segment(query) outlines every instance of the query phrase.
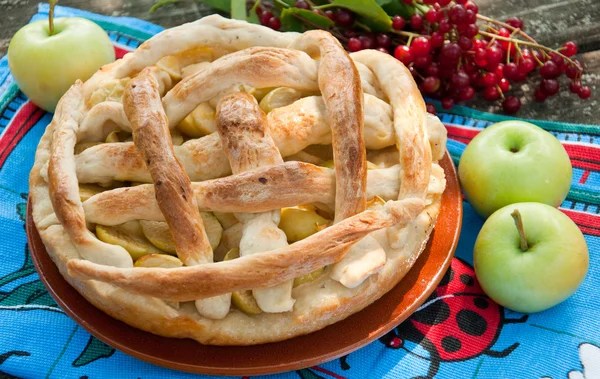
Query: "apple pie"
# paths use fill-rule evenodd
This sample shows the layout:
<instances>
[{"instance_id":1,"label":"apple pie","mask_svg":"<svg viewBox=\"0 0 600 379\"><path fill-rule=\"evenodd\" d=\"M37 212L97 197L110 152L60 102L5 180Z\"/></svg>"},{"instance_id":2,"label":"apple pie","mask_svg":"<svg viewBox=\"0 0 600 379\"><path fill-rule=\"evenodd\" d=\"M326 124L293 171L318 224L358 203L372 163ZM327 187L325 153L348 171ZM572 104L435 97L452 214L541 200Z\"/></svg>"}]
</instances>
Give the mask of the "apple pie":
<instances>
[{"instance_id":1,"label":"apple pie","mask_svg":"<svg viewBox=\"0 0 600 379\"><path fill-rule=\"evenodd\" d=\"M62 98L38 148L29 184L34 221L48 252L66 280L90 302L113 317L145 331L168 337L193 339L207 345L247 345L278 341L315 331L343 319L374 302L402 279L424 248L438 216L445 179L443 170L437 163L445 153L446 131L438 118L426 113L423 99L408 69L388 54L371 50L348 54L329 32L284 33L215 15L161 32L121 59L102 68L85 83L76 82Z\"/></svg>"}]
</instances>

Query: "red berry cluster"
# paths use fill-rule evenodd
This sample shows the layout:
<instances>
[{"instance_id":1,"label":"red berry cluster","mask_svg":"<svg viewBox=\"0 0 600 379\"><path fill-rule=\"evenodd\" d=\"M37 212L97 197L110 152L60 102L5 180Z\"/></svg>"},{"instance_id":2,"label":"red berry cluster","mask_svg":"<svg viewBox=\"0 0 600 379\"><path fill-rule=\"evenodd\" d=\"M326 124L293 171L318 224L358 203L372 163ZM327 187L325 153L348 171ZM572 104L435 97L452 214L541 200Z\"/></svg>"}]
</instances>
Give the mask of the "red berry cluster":
<instances>
[{"instance_id":1,"label":"red berry cluster","mask_svg":"<svg viewBox=\"0 0 600 379\"><path fill-rule=\"evenodd\" d=\"M534 95L535 101L542 101L557 94L560 88L557 78L564 73L571 81L568 89L584 100L591 96L591 89L581 83L583 68L580 62L570 58L578 52L575 42L567 42L557 51L538 44L535 40L523 32L523 21L516 16L501 22L478 14L479 8L472 0L401 0L415 9L414 14L407 19L399 15L391 17L392 30L387 33L373 33L365 30L365 26L357 22L354 12L341 8L323 10L313 6L313 2L300 0L295 2L295 7L312 10L316 13L330 18L336 25L329 30L340 39L351 52L367 49L373 49L392 54L408 68L417 82L423 94L441 100L443 109L451 109L455 103L472 100L478 91L486 101L501 101L505 113L515 113L522 107L518 97L507 95L512 83L525 81L537 68L542 79ZM281 27L280 21L272 12L259 10L260 22L276 30ZM434 106L428 106L428 110L435 112Z\"/></svg>"}]
</instances>

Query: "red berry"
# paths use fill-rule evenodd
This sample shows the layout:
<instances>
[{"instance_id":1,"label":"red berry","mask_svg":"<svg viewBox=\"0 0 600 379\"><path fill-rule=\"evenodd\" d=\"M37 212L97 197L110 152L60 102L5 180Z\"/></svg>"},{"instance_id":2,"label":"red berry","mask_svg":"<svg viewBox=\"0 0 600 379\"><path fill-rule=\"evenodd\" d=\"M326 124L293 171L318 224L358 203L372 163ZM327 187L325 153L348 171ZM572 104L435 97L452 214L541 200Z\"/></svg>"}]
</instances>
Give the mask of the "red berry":
<instances>
[{"instance_id":1,"label":"red berry","mask_svg":"<svg viewBox=\"0 0 600 379\"><path fill-rule=\"evenodd\" d=\"M540 89L544 94L548 96L552 96L559 92L559 84L557 80L555 79L543 79L540 84Z\"/></svg>"},{"instance_id":2,"label":"red berry","mask_svg":"<svg viewBox=\"0 0 600 379\"><path fill-rule=\"evenodd\" d=\"M475 39L473 43L473 49L475 50L480 48L486 50L484 49L488 46L487 45L486 41L479 39Z\"/></svg>"},{"instance_id":3,"label":"red berry","mask_svg":"<svg viewBox=\"0 0 600 379\"><path fill-rule=\"evenodd\" d=\"M511 33L505 28L500 28L497 34L502 37L509 38Z\"/></svg>"},{"instance_id":4,"label":"red berry","mask_svg":"<svg viewBox=\"0 0 600 379\"><path fill-rule=\"evenodd\" d=\"M449 10L448 15L449 19L451 23L456 25L465 23L467 15L464 6L460 5L461 4L456 4Z\"/></svg>"},{"instance_id":5,"label":"red berry","mask_svg":"<svg viewBox=\"0 0 600 379\"><path fill-rule=\"evenodd\" d=\"M469 86L465 87L459 89L458 96L460 101L468 101L472 99L475 95L475 91L473 87L472 86Z\"/></svg>"},{"instance_id":6,"label":"red berry","mask_svg":"<svg viewBox=\"0 0 600 379\"><path fill-rule=\"evenodd\" d=\"M389 52L386 48L382 47L377 47L379 48L375 49L383 53L389 54Z\"/></svg>"},{"instance_id":7,"label":"red berry","mask_svg":"<svg viewBox=\"0 0 600 379\"><path fill-rule=\"evenodd\" d=\"M518 71L518 66L513 62L509 62L509 63L505 65L503 70L505 78L512 80L517 75Z\"/></svg>"},{"instance_id":8,"label":"red berry","mask_svg":"<svg viewBox=\"0 0 600 379\"><path fill-rule=\"evenodd\" d=\"M508 80L504 78L503 78L498 81L498 85L501 91L503 92L507 92L510 88L510 84Z\"/></svg>"},{"instance_id":9,"label":"red berry","mask_svg":"<svg viewBox=\"0 0 600 379\"><path fill-rule=\"evenodd\" d=\"M397 15L392 18L392 28L396 30L401 30L405 28L406 23L405 19L401 16L399 15Z\"/></svg>"},{"instance_id":10,"label":"red berry","mask_svg":"<svg viewBox=\"0 0 600 379\"><path fill-rule=\"evenodd\" d=\"M438 22L439 12L432 8L425 14L425 17L426 21L432 24L436 23Z\"/></svg>"},{"instance_id":11,"label":"red berry","mask_svg":"<svg viewBox=\"0 0 600 379\"><path fill-rule=\"evenodd\" d=\"M500 92L499 92L497 87L495 86L490 86L492 87L487 87L483 92L483 96L485 100L489 101L493 101L498 99L500 96Z\"/></svg>"},{"instance_id":12,"label":"red berry","mask_svg":"<svg viewBox=\"0 0 600 379\"><path fill-rule=\"evenodd\" d=\"M432 93L438 90L440 86L440 82L439 78L431 76L424 79L421 85L421 90L425 93Z\"/></svg>"},{"instance_id":13,"label":"red berry","mask_svg":"<svg viewBox=\"0 0 600 379\"><path fill-rule=\"evenodd\" d=\"M369 35L363 35L359 37L360 42L361 42L363 50L364 49L372 49L375 47L376 43L375 38Z\"/></svg>"},{"instance_id":14,"label":"red berry","mask_svg":"<svg viewBox=\"0 0 600 379\"><path fill-rule=\"evenodd\" d=\"M441 47L443 44L444 43L444 39L443 34L442 34L439 32L433 32L430 37L430 42L433 48Z\"/></svg>"},{"instance_id":15,"label":"red berry","mask_svg":"<svg viewBox=\"0 0 600 379\"><path fill-rule=\"evenodd\" d=\"M378 34L376 38L377 43L378 47L382 47L386 48L390 46L391 42L391 37L387 34Z\"/></svg>"},{"instance_id":16,"label":"red berry","mask_svg":"<svg viewBox=\"0 0 600 379\"><path fill-rule=\"evenodd\" d=\"M487 87L495 86L497 84L498 80L498 78L495 73L489 72L483 75L483 84Z\"/></svg>"},{"instance_id":17,"label":"red berry","mask_svg":"<svg viewBox=\"0 0 600 379\"><path fill-rule=\"evenodd\" d=\"M539 71L541 76L546 79L552 79L558 77L560 74L560 70L556 64L552 61L548 61L541 67Z\"/></svg>"},{"instance_id":18,"label":"red berry","mask_svg":"<svg viewBox=\"0 0 600 379\"><path fill-rule=\"evenodd\" d=\"M452 75L451 80L452 83L455 87L460 88L468 86L470 83L470 78L468 74L461 70L461 71L456 72Z\"/></svg>"},{"instance_id":19,"label":"red berry","mask_svg":"<svg viewBox=\"0 0 600 379\"><path fill-rule=\"evenodd\" d=\"M421 31L423 28L423 18L421 15L417 14L413 14L410 18L410 24L412 29L416 31Z\"/></svg>"},{"instance_id":20,"label":"red berry","mask_svg":"<svg viewBox=\"0 0 600 379\"><path fill-rule=\"evenodd\" d=\"M454 101L453 99L449 97L446 97L442 99L441 104L444 109L449 110L454 107Z\"/></svg>"},{"instance_id":21,"label":"red berry","mask_svg":"<svg viewBox=\"0 0 600 379\"><path fill-rule=\"evenodd\" d=\"M268 11L264 11L260 16L259 18L261 24L267 26L269 21L273 16L273 14L272 13Z\"/></svg>"},{"instance_id":22,"label":"red berry","mask_svg":"<svg viewBox=\"0 0 600 379\"><path fill-rule=\"evenodd\" d=\"M462 53L462 51L458 44L454 43L449 43L442 46L439 56L439 61L442 65L449 66L453 66L458 63L458 61Z\"/></svg>"},{"instance_id":23,"label":"red berry","mask_svg":"<svg viewBox=\"0 0 600 379\"><path fill-rule=\"evenodd\" d=\"M415 57L414 61L414 65L418 68L423 69L427 67L432 64L433 59L432 55L428 54L428 55L417 57Z\"/></svg>"},{"instance_id":24,"label":"red berry","mask_svg":"<svg viewBox=\"0 0 600 379\"><path fill-rule=\"evenodd\" d=\"M477 14L471 10L466 10L466 14L464 23L467 24L472 24L476 23L477 19Z\"/></svg>"},{"instance_id":25,"label":"red berry","mask_svg":"<svg viewBox=\"0 0 600 379\"><path fill-rule=\"evenodd\" d=\"M440 21L438 27L438 31L441 33L446 33L451 31L452 27L448 20L445 19Z\"/></svg>"},{"instance_id":26,"label":"red berry","mask_svg":"<svg viewBox=\"0 0 600 379\"><path fill-rule=\"evenodd\" d=\"M355 37L348 39L348 45L347 43L348 49L349 51L354 52L362 50L362 45L361 41L357 38L353 38Z\"/></svg>"},{"instance_id":27,"label":"red berry","mask_svg":"<svg viewBox=\"0 0 600 379\"><path fill-rule=\"evenodd\" d=\"M576 54L577 54L577 46L573 41L569 41L563 44L562 54L563 54L568 57L570 57Z\"/></svg>"},{"instance_id":28,"label":"red berry","mask_svg":"<svg viewBox=\"0 0 600 379\"><path fill-rule=\"evenodd\" d=\"M304 9L308 9L310 8L307 2L303 0L297 0L294 6L297 8Z\"/></svg>"},{"instance_id":29,"label":"red berry","mask_svg":"<svg viewBox=\"0 0 600 379\"><path fill-rule=\"evenodd\" d=\"M433 104L427 103L426 105L426 109L428 113L435 115L437 113L436 110L435 106Z\"/></svg>"},{"instance_id":30,"label":"red berry","mask_svg":"<svg viewBox=\"0 0 600 379\"><path fill-rule=\"evenodd\" d=\"M458 44L463 51L465 51L469 50L472 46L472 39L466 36L460 36L458 40Z\"/></svg>"},{"instance_id":31,"label":"red berry","mask_svg":"<svg viewBox=\"0 0 600 379\"><path fill-rule=\"evenodd\" d=\"M570 66L569 64L565 70L566 76L571 79L575 79L581 76L583 69L580 62L576 60L572 60L576 63L571 65Z\"/></svg>"},{"instance_id":32,"label":"red berry","mask_svg":"<svg viewBox=\"0 0 600 379\"><path fill-rule=\"evenodd\" d=\"M527 80L527 74L522 72L517 72L516 76L513 79L513 81L518 82L523 82Z\"/></svg>"},{"instance_id":33,"label":"red berry","mask_svg":"<svg viewBox=\"0 0 600 379\"><path fill-rule=\"evenodd\" d=\"M502 105L505 112L509 114L513 114L518 112L521 106L521 103L519 99L513 96L507 96Z\"/></svg>"},{"instance_id":34,"label":"red berry","mask_svg":"<svg viewBox=\"0 0 600 379\"><path fill-rule=\"evenodd\" d=\"M517 17L511 17L504 22L514 28L523 29L523 21L521 18Z\"/></svg>"},{"instance_id":35,"label":"red berry","mask_svg":"<svg viewBox=\"0 0 600 379\"><path fill-rule=\"evenodd\" d=\"M463 5L464 4L468 1L466 0L457 0L455 1L458 5L459 4Z\"/></svg>"},{"instance_id":36,"label":"red berry","mask_svg":"<svg viewBox=\"0 0 600 379\"><path fill-rule=\"evenodd\" d=\"M275 17L271 17L268 22L267 26L272 29L277 30L279 30L281 26L281 22L280 22L279 18Z\"/></svg>"},{"instance_id":37,"label":"red berry","mask_svg":"<svg viewBox=\"0 0 600 379\"><path fill-rule=\"evenodd\" d=\"M546 100L547 99L547 95L539 88L536 88L535 92L534 97L537 102L542 102Z\"/></svg>"},{"instance_id":38,"label":"red berry","mask_svg":"<svg viewBox=\"0 0 600 379\"><path fill-rule=\"evenodd\" d=\"M577 94L578 94L582 86L581 82L577 81L572 81L571 83L570 81L569 88L570 92Z\"/></svg>"},{"instance_id":39,"label":"red berry","mask_svg":"<svg viewBox=\"0 0 600 379\"><path fill-rule=\"evenodd\" d=\"M525 73L526 74L532 71L535 67L535 63L532 59L528 58L524 58L526 59L523 59L519 62L518 67L519 72Z\"/></svg>"},{"instance_id":40,"label":"red berry","mask_svg":"<svg viewBox=\"0 0 600 379\"><path fill-rule=\"evenodd\" d=\"M490 46L485 50L486 54L486 59L489 65L496 65L502 61L502 57L503 55L501 49L498 48L494 46Z\"/></svg>"},{"instance_id":41,"label":"red berry","mask_svg":"<svg viewBox=\"0 0 600 379\"><path fill-rule=\"evenodd\" d=\"M581 99L586 99L590 98L592 93L590 88L588 86L584 86L579 89L579 93L578 94Z\"/></svg>"},{"instance_id":42,"label":"red berry","mask_svg":"<svg viewBox=\"0 0 600 379\"><path fill-rule=\"evenodd\" d=\"M428 38L426 37L418 37L413 40L411 44L412 50L414 55L418 57L427 55L431 50L431 44Z\"/></svg>"},{"instance_id":43,"label":"red berry","mask_svg":"<svg viewBox=\"0 0 600 379\"><path fill-rule=\"evenodd\" d=\"M394 54L395 58L402 62L404 65L408 65L413 61L414 57L411 47L404 45L400 45L395 49Z\"/></svg>"},{"instance_id":44,"label":"red berry","mask_svg":"<svg viewBox=\"0 0 600 379\"><path fill-rule=\"evenodd\" d=\"M408 5L412 5L412 0L402 0L402 2Z\"/></svg>"},{"instance_id":45,"label":"red berry","mask_svg":"<svg viewBox=\"0 0 600 379\"><path fill-rule=\"evenodd\" d=\"M338 9L335 18L336 18L336 22L342 26L347 27L349 27L353 25L354 21L354 17L353 13L347 10L342 8L343 9Z\"/></svg>"},{"instance_id":46,"label":"red berry","mask_svg":"<svg viewBox=\"0 0 600 379\"><path fill-rule=\"evenodd\" d=\"M423 3L427 5L433 5L435 4L437 0L423 0Z\"/></svg>"},{"instance_id":47,"label":"red berry","mask_svg":"<svg viewBox=\"0 0 600 379\"><path fill-rule=\"evenodd\" d=\"M476 36L479 32L479 27L475 24L468 24L466 27L465 31L462 34L467 37L472 38Z\"/></svg>"},{"instance_id":48,"label":"red berry","mask_svg":"<svg viewBox=\"0 0 600 379\"><path fill-rule=\"evenodd\" d=\"M467 10L471 10L473 12L477 14L479 10L478 6L473 2L469 0L465 3L465 7Z\"/></svg>"},{"instance_id":49,"label":"red berry","mask_svg":"<svg viewBox=\"0 0 600 379\"><path fill-rule=\"evenodd\" d=\"M501 63L499 64L490 71L494 72L499 79L504 78L504 64Z\"/></svg>"},{"instance_id":50,"label":"red berry","mask_svg":"<svg viewBox=\"0 0 600 379\"><path fill-rule=\"evenodd\" d=\"M449 5L449 3L452 1L450 0L438 0L439 5L442 7Z\"/></svg>"},{"instance_id":51,"label":"red berry","mask_svg":"<svg viewBox=\"0 0 600 379\"><path fill-rule=\"evenodd\" d=\"M335 15L333 11L331 10L327 10L326 9L325 14L331 21L335 21Z\"/></svg>"},{"instance_id":52,"label":"red berry","mask_svg":"<svg viewBox=\"0 0 600 379\"><path fill-rule=\"evenodd\" d=\"M559 70L559 74L561 73L564 68L565 63L563 58L559 55L551 51L550 56L551 61L555 63Z\"/></svg>"},{"instance_id":53,"label":"red berry","mask_svg":"<svg viewBox=\"0 0 600 379\"><path fill-rule=\"evenodd\" d=\"M262 7L261 6L257 6L255 9L255 11L256 15L260 17L262 15L263 11Z\"/></svg>"},{"instance_id":54,"label":"red berry","mask_svg":"<svg viewBox=\"0 0 600 379\"><path fill-rule=\"evenodd\" d=\"M440 73L439 67L437 63L434 62L430 64L425 70L426 75L431 76L439 76L439 71Z\"/></svg>"}]
</instances>

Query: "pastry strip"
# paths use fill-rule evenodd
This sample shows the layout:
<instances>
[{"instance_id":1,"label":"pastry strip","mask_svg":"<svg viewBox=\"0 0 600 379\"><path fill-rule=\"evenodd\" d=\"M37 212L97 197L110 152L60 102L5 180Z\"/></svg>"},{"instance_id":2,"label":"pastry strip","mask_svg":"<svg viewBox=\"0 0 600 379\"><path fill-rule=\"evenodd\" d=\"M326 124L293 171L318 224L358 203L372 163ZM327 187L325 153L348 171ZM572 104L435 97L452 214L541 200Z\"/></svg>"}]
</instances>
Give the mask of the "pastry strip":
<instances>
[{"instance_id":1,"label":"pastry strip","mask_svg":"<svg viewBox=\"0 0 600 379\"><path fill-rule=\"evenodd\" d=\"M234 174L240 173L264 166L283 164L283 160L273 140L266 130L266 117L253 96L245 93L236 93L224 97L218 106L216 118L218 132L221 137L225 153L229 160ZM235 215L243 224L242 235L239 246L241 257L287 246L287 238L284 232L277 227L280 217L280 209L275 209L268 212L252 214L241 213ZM252 291L258 305L264 312L277 313L291 310L295 302L291 295L293 279L267 288L256 288Z\"/></svg>"},{"instance_id":2,"label":"pastry strip","mask_svg":"<svg viewBox=\"0 0 600 379\"><path fill-rule=\"evenodd\" d=\"M53 135L48 170L50 200L57 217L83 258L92 262L120 267L132 267L132 260L128 253L122 247L108 244L100 241L87 229L83 208L80 199L75 169L74 150L77 129L82 116L83 106L82 85L81 81L77 81L59 101L54 119L49 127L53 129Z\"/></svg>"}]
</instances>

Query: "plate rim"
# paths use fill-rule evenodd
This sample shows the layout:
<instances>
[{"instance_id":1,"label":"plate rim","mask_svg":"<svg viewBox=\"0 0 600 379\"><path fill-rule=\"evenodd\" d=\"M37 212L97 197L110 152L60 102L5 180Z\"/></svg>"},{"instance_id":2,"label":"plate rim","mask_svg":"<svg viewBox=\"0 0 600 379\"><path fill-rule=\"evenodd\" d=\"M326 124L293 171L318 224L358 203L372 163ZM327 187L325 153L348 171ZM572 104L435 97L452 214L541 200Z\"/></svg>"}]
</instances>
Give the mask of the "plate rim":
<instances>
[{"instance_id":1,"label":"plate rim","mask_svg":"<svg viewBox=\"0 0 600 379\"><path fill-rule=\"evenodd\" d=\"M56 280L66 285L66 292L71 291L95 311L110 317L90 303L65 280L47 252L32 219L31 200L28 196L27 207L26 234L32 260L40 279L51 296L68 316L92 335L108 345L133 357L152 364L171 369L199 374L223 376L228 375L264 375L281 373L310 367L331 361L351 353L381 337L412 315L427 299L436 288L449 267L457 247L462 225L463 209L462 197L456 169L448 151L439 162L445 172L447 184L443 197L455 195L448 199L456 212L448 212L456 215L455 219L456 227L451 235L450 247L441 265L430 279L425 288L411 303L403 313L389 319L366 337L353 343L337 347L327 353L309 357L292 362L278 363L274 360L271 364L258 367L225 367L203 366L201 362L194 364L179 362L145 352L130 346L126 343L106 337L98 327L84 318L72 303L77 301L64 301L62 291L50 282ZM115 323L148 335L152 338L166 338L133 327L117 319L111 319ZM45 264L39 254L45 254L44 259L49 259L55 272L50 273L54 279L50 278L44 270ZM406 275L410 273L421 259L425 259L423 252L429 249L435 233L435 227L424 250ZM196 343L204 349L235 349L237 346L213 346ZM307 335L293 338L305 337L318 339L319 330ZM277 348L276 345L282 342L275 342L256 346ZM370 310L379 300L355 314ZM347 318L332 325L347 322ZM392 289L382 297L393 291ZM173 338L176 342L181 340Z\"/></svg>"}]
</instances>

